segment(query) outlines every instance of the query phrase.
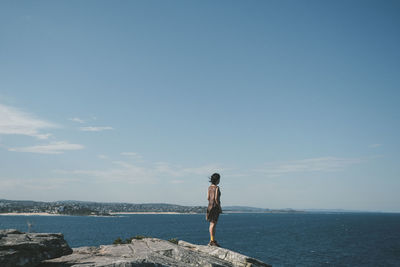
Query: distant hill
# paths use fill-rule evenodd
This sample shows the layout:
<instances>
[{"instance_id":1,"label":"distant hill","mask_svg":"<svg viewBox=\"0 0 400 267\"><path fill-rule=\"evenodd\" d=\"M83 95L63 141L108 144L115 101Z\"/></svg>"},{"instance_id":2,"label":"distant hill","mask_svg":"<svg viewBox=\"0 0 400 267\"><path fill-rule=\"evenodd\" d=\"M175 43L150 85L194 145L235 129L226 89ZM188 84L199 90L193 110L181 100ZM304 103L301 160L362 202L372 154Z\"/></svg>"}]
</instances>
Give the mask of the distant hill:
<instances>
[{"instance_id":1,"label":"distant hill","mask_svg":"<svg viewBox=\"0 0 400 267\"><path fill-rule=\"evenodd\" d=\"M223 209L224 212L229 212L236 213L234 212L241 213L239 212L248 213L288 213L299 212L303 212L305 211L296 210L288 208L286 209L269 209L253 207L245 206L224 206Z\"/></svg>"},{"instance_id":2,"label":"distant hill","mask_svg":"<svg viewBox=\"0 0 400 267\"><path fill-rule=\"evenodd\" d=\"M244 206L224 206L223 209L225 211L234 211L251 212L265 212L270 211L270 209L266 209L254 207Z\"/></svg>"},{"instance_id":3,"label":"distant hill","mask_svg":"<svg viewBox=\"0 0 400 267\"><path fill-rule=\"evenodd\" d=\"M385 213L387 212L377 211L370 211L354 210L336 209L306 209L304 210L310 213Z\"/></svg>"},{"instance_id":4,"label":"distant hill","mask_svg":"<svg viewBox=\"0 0 400 267\"><path fill-rule=\"evenodd\" d=\"M53 214L76 215L109 215L113 213L134 212L165 212L188 213L197 213L202 214L206 213L207 206L185 206L173 204L161 203L142 203L138 204L130 203L121 203L99 202L82 201L70 200L49 202L45 202L25 200L6 200L2 199L0 202L0 213L37 213L44 212ZM223 213L280 213L303 212L290 209L267 209L245 206L223 206Z\"/></svg>"},{"instance_id":5,"label":"distant hill","mask_svg":"<svg viewBox=\"0 0 400 267\"><path fill-rule=\"evenodd\" d=\"M126 203L113 203L93 202L69 200L65 201L46 202L19 200L0 200L0 213L23 213L27 212L32 213L37 213L44 212L54 214L77 215L109 215L110 213L123 212L166 212L189 213L206 213L206 207L200 206L186 206L163 203L144 203L140 204Z\"/></svg>"}]
</instances>

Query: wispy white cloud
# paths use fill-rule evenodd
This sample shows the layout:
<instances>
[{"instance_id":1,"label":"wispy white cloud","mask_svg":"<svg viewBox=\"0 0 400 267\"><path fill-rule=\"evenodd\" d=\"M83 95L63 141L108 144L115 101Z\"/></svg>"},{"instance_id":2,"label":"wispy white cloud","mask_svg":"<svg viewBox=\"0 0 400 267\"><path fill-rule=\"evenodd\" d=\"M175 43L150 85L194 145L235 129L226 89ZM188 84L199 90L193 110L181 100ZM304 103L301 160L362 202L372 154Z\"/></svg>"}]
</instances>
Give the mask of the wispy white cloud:
<instances>
[{"instance_id":1,"label":"wispy white cloud","mask_svg":"<svg viewBox=\"0 0 400 267\"><path fill-rule=\"evenodd\" d=\"M113 128L108 126L89 126L85 127L80 127L79 129L82 131L94 132L98 132L108 130L113 130Z\"/></svg>"},{"instance_id":2,"label":"wispy white cloud","mask_svg":"<svg viewBox=\"0 0 400 267\"><path fill-rule=\"evenodd\" d=\"M75 118L69 118L70 121L75 121L73 122L81 123L81 124L86 122L84 120L77 117L73 117Z\"/></svg>"},{"instance_id":3,"label":"wispy white cloud","mask_svg":"<svg viewBox=\"0 0 400 267\"><path fill-rule=\"evenodd\" d=\"M109 157L105 155L101 154L97 155L98 158L103 159L108 159Z\"/></svg>"},{"instance_id":4,"label":"wispy white cloud","mask_svg":"<svg viewBox=\"0 0 400 267\"><path fill-rule=\"evenodd\" d=\"M184 183L184 180L171 180L170 183L175 184L180 184Z\"/></svg>"},{"instance_id":5,"label":"wispy white cloud","mask_svg":"<svg viewBox=\"0 0 400 267\"><path fill-rule=\"evenodd\" d=\"M123 152L119 154L121 154L121 155L133 158L139 160L141 160L143 157L139 154L135 152Z\"/></svg>"},{"instance_id":6,"label":"wispy white cloud","mask_svg":"<svg viewBox=\"0 0 400 267\"><path fill-rule=\"evenodd\" d=\"M63 187L65 184L78 181L76 179L56 178L42 178L32 179L34 178L26 179L22 179L0 178L0 191L6 192L10 190L18 190L25 189L37 191L51 190Z\"/></svg>"},{"instance_id":7,"label":"wispy white cloud","mask_svg":"<svg viewBox=\"0 0 400 267\"><path fill-rule=\"evenodd\" d=\"M369 148L376 148L382 146L382 144L371 144L370 143Z\"/></svg>"},{"instance_id":8,"label":"wispy white cloud","mask_svg":"<svg viewBox=\"0 0 400 267\"><path fill-rule=\"evenodd\" d=\"M177 166L175 166L165 162L160 162L148 165L146 164L133 164L129 162L121 161L113 161L114 167L103 170L74 170L70 171L66 170L55 170L59 173L81 175L98 178L104 181L114 181L132 183L154 183L161 179L167 178L172 179L171 182L175 183L179 183L183 182L182 177L204 176L208 176L217 170L222 172L224 168L214 165L207 165L198 167L188 168Z\"/></svg>"},{"instance_id":9,"label":"wispy white cloud","mask_svg":"<svg viewBox=\"0 0 400 267\"><path fill-rule=\"evenodd\" d=\"M61 170L56 170L57 173L62 173L80 175L84 175L87 179L87 177L91 177L96 178L96 181L111 182L116 182L139 183L154 183L155 179L154 172L153 174L152 170L144 167L135 165L121 161L116 161L112 162L115 166L109 169L101 170L75 170L71 171Z\"/></svg>"},{"instance_id":10,"label":"wispy white cloud","mask_svg":"<svg viewBox=\"0 0 400 267\"><path fill-rule=\"evenodd\" d=\"M185 167L173 165L166 162L157 162L154 167L155 171L159 173L165 174L172 177L181 177L193 175L203 175L207 176L216 171L217 170L221 172L221 171L226 170L220 166L213 164L206 165L198 167Z\"/></svg>"},{"instance_id":11,"label":"wispy white cloud","mask_svg":"<svg viewBox=\"0 0 400 267\"><path fill-rule=\"evenodd\" d=\"M35 137L39 139L48 139L51 134L49 133L41 133L40 130L45 129L58 127L57 125L35 117L35 116L22 111L13 107L8 106L0 104L0 134L10 134L25 135Z\"/></svg>"},{"instance_id":12,"label":"wispy white cloud","mask_svg":"<svg viewBox=\"0 0 400 267\"><path fill-rule=\"evenodd\" d=\"M133 157L139 156L139 154L135 152L122 152L121 155L128 156L135 156Z\"/></svg>"},{"instance_id":13,"label":"wispy white cloud","mask_svg":"<svg viewBox=\"0 0 400 267\"><path fill-rule=\"evenodd\" d=\"M52 142L48 144L42 145L33 146L25 147L9 148L8 151L21 152L37 153L46 154L61 154L65 151L75 150L79 150L84 148L85 147L79 144L71 144L65 141L61 141L57 142Z\"/></svg>"},{"instance_id":14,"label":"wispy white cloud","mask_svg":"<svg viewBox=\"0 0 400 267\"><path fill-rule=\"evenodd\" d=\"M326 157L321 157L319 158L314 158L299 160L280 162L272 162L264 164L261 168L256 169L253 171L264 173L270 176L278 176L289 173L319 172L325 172L340 171L351 165L357 164L363 162L364 160L357 158L348 158Z\"/></svg>"}]
</instances>

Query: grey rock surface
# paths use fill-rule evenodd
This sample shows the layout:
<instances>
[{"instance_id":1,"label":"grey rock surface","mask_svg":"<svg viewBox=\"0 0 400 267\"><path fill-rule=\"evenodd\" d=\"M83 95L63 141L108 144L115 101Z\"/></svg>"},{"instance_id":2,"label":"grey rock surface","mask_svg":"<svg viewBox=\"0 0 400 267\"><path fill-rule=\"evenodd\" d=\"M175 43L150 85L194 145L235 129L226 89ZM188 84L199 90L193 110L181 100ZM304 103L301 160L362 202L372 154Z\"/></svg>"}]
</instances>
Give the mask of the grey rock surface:
<instances>
[{"instance_id":1,"label":"grey rock surface","mask_svg":"<svg viewBox=\"0 0 400 267\"><path fill-rule=\"evenodd\" d=\"M40 266L41 267L103 267L160 266L165 266L188 267L194 266L231 267L259 267L271 266L260 261L244 255L222 248L191 244L187 242L181 241L177 244L167 241L154 238L146 238L141 240L132 240L132 244L114 245L106 245L98 247L88 247L74 248L72 254L58 258L44 261Z\"/></svg>"},{"instance_id":2,"label":"grey rock surface","mask_svg":"<svg viewBox=\"0 0 400 267\"><path fill-rule=\"evenodd\" d=\"M72 253L72 249L67 244L62 234L32 233L23 233L13 229L7 230L0 230L0 267L8 267L23 266L27 267L36 266L43 260L55 258Z\"/></svg>"}]
</instances>

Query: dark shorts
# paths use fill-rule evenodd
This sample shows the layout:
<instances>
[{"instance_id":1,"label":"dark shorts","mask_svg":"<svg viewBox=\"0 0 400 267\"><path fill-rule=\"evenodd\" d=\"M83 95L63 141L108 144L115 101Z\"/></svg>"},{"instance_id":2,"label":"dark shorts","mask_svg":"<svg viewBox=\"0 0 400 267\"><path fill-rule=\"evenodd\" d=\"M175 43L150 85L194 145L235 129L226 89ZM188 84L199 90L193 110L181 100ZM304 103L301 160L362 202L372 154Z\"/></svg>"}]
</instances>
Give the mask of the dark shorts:
<instances>
[{"instance_id":1,"label":"dark shorts","mask_svg":"<svg viewBox=\"0 0 400 267\"><path fill-rule=\"evenodd\" d=\"M206 217L207 221L216 223L218 220L220 212L220 208L216 207L214 207L209 210L207 210L207 212Z\"/></svg>"}]
</instances>

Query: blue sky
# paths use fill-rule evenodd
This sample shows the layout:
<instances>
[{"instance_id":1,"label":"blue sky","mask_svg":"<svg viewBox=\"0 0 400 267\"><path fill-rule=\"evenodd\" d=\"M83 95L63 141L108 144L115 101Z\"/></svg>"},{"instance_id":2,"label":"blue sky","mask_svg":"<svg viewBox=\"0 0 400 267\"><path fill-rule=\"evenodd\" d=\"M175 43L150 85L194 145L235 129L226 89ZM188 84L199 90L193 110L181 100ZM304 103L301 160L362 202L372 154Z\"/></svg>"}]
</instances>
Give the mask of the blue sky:
<instances>
[{"instance_id":1,"label":"blue sky","mask_svg":"<svg viewBox=\"0 0 400 267\"><path fill-rule=\"evenodd\" d=\"M400 5L398 1L36 1L1 1L0 10L0 198L43 200L47 201L72 199L79 200L133 202L163 202L190 205L206 205L207 178L214 172L221 173L222 205L247 205L268 208L338 208L363 210L400 211L400 166L399 118L400 46Z\"/></svg>"}]
</instances>

